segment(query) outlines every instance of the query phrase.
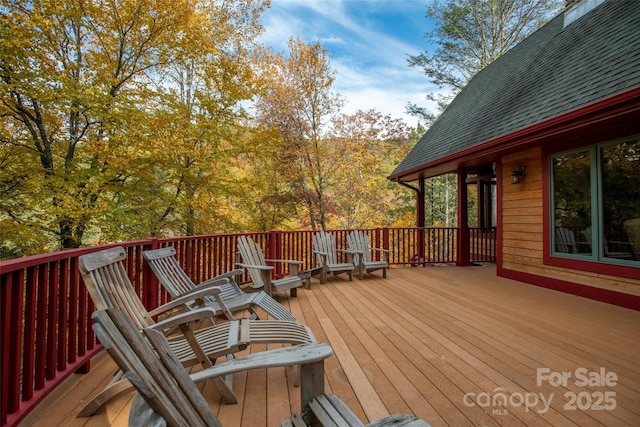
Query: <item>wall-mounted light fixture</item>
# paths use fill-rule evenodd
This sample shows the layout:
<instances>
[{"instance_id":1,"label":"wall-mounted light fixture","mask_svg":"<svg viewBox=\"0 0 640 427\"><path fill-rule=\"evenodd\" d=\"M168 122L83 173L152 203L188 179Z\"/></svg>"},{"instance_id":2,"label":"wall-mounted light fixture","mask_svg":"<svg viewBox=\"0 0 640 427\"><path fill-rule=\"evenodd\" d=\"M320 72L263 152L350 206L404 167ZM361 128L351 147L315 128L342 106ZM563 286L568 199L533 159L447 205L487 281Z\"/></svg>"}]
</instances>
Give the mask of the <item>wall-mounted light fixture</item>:
<instances>
[{"instance_id":1,"label":"wall-mounted light fixture","mask_svg":"<svg viewBox=\"0 0 640 427\"><path fill-rule=\"evenodd\" d=\"M512 170L511 175L511 183L514 184L518 184L522 182L524 178L524 173L525 167L523 166L517 166Z\"/></svg>"}]
</instances>

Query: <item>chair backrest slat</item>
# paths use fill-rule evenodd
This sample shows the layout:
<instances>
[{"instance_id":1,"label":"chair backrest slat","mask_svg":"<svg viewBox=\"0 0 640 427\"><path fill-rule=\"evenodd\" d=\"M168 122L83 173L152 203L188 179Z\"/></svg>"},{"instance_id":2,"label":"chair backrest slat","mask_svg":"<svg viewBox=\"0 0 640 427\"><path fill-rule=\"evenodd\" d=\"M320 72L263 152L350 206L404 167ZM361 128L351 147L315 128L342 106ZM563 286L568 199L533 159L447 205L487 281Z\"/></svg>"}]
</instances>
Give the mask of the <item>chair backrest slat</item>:
<instances>
[{"instance_id":1,"label":"chair backrest slat","mask_svg":"<svg viewBox=\"0 0 640 427\"><path fill-rule=\"evenodd\" d=\"M186 273L180 265L175 257L176 251L172 246L164 248L144 251L143 256L162 285L173 298L175 298L192 291L198 287ZM223 300L227 298L231 298L242 294L236 283L230 279L225 284L222 279L216 287L220 289L220 296Z\"/></svg>"},{"instance_id":2,"label":"chair backrest slat","mask_svg":"<svg viewBox=\"0 0 640 427\"><path fill-rule=\"evenodd\" d=\"M145 308L136 292L134 287L129 278L123 262L126 257L126 251L121 247L115 247L110 249L79 256L79 269L87 289L97 309L105 309L115 307L119 307L125 310L134 320L140 329L147 327L155 323Z\"/></svg>"},{"instance_id":3,"label":"chair backrest slat","mask_svg":"<svg viewBox=\"0 0 640 427\"><path fill-rule=\"evenodd\" d=\"M172 297L176 297L194 289L196 286L179 265L175 257L176 252L173 247L166 247L166 248L144 251L143 256L156 276Z\"/></svg>"},{"instance_id":4,"label":"chair backrest slat","mask_svg":"<svg viewBox=\"0 0 640 427\"><path fill-rule=\"evenodd\" d=\"M334 236L324 231L321 231L313 235L313 246L316 251L323 252L328 254L326 260L327 264L334 264L338 263L337 256L336 240Z\"/></svg>"},{"instance_id":5,"label":"chair backrest slat","mask_svg":"<svg viewBox=\"0 0 640 427\"><path fill-rule=\"evenodd\" d=\"M358 251L364 262L372 262L372 252L370 243L369 239L365 233L359 230L355 230L350 233L347 237L347 248L353 250Z\"/></svg>"},{"instance_id":6,"label":"chair backrest slat","mask_svg":"<svg viewBox=\"0 0 640 427\"><path fill-rule=\"evenodd\" d=\"M556 250L560 252L567 253L576 253L576 243L575 236L574 232L566 228L562 227L556 227Z\"/></svg>"},{"instance_id":7,"label":"chair backrest slat","mask_svg":"<svg viewBox=\"0 0 640 427\"><path fill-rule=\"evenodd\" d=\"M267 266L261 247L253 241L251 237L243 235L238 237L237 242L238 247L243 263L251 265L263 266ZM256 269L248 268L247 271L255 287L267 285L263 281L260 271Z\"/></svg>"}]
</instances>

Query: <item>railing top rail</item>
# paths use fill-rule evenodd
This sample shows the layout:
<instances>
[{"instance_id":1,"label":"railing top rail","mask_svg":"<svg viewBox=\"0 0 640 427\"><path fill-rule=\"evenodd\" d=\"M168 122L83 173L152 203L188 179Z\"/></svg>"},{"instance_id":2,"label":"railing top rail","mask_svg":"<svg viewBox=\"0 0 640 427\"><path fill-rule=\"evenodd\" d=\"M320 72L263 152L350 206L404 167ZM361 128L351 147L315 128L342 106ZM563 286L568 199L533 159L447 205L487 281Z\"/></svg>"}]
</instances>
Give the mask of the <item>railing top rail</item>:
<instances>
[{"instance_id":1,"label":"railing top rail","mask_svg":"<svg viewBox=\"0 0 640 427\"><path fill-rule=\"evenodd\" d=\"M257 235L267 235L275 231L256 231L258 232L236 233L226 233L206 235L174 237L164 238L149 238L135 241L110 243L94 246L69 249L48 253L6 260L0 260L0 271L5 273L38 265L78 256L95 251L99 249L104 249L118 245L126 247L145 245L155 241L159 244L169 244L177 242L196 241L205 239L224 238L237 236L242 234ZM414 230L441 229L454 230L458 227L393 227L394 230ZM289 231L276 231L281 233L314 233L319 230L291 230ZM337 232L339 233L351 231L353 229L331 229L327 232ZM378 227L372 228L362 228L359 230L368 231L383 229Z\"/></svg>"},{"instance_id":2,"label":"railing top rail","mask_svg":"<svg viewBox=\"0 0 640 427\"><path fill-rule=\"evenodd\" d=\"M144 245L158 239L147 239L138 241L111 243L102 245L63 250L50 253L36 255L0 261L0 270L3 274L43 264L76 257L102 249L117 246L130 247Z\"/></svg>"}]
</instances>

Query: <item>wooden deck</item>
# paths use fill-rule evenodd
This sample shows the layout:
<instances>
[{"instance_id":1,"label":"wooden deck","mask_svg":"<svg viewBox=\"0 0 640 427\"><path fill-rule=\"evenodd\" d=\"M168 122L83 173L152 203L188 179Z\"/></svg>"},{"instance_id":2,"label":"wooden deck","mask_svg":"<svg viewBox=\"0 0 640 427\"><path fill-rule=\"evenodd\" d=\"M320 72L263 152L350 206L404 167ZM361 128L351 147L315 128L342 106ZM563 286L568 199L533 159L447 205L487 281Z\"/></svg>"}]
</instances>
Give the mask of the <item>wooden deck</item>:
<instances>
[{"instance_id":1,"label":"wooden deck","mask_svg":"<svg viewBox=\"0 0 640 427\"><path fill-rule=\"evenodd\" d=\"M279 297L298 319L311 327L318 340L331 344L335 354L325 362L326 389L338 395L364 420L372 420L391 413L415 413L433 426L493 425L612 426L640 426L640 312L633 311L496 277L494 266L476 267L434 267L390 270L387 280L371 274L361 280L332 279L322 286L314 279L311 290L300 289L297 298ZM299 389L292 386L283 368L236 374L233 387L240 399L239 405L220 405L218 394L209 383L202 385L203 393L225 426L274 426L299 408ZM93 359L91 374L72 377L31 414L21 425L72 426L125 426L131 396L112 402L105 411L90 418L74 418L82 402L104 386L114 371L114 364L103 354ZM544 380L537 370L545 370L556 382ZM254 345L249 350L261 351L265 346ZM506 406L498 405L506 397ZM565 372L565 382L558 379Z\"/></svg>"}]
</instances>

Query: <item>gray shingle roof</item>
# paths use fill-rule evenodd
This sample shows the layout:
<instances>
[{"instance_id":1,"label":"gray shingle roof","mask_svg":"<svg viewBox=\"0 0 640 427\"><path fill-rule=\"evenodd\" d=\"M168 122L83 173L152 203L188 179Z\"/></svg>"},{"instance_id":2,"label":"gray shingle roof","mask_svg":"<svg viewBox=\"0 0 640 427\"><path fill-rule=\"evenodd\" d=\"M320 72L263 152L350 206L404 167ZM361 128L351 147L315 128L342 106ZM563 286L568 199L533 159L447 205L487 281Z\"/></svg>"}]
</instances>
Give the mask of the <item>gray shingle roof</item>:
<instances>
[{"instance_id":1,"label":"gray shingle roof","mask_svg":"<svg viewBox=\"0 0 640 427\"><path fill-rule=\"evenodd\" d=\"M563 29L563 13L555 18L476 75L452 102L443 114L425 134L390 176L394 177L447 156L555 117L561 114L625 91L640 85L640 0L609 0Z\"/></svg>"}]
</instances>

